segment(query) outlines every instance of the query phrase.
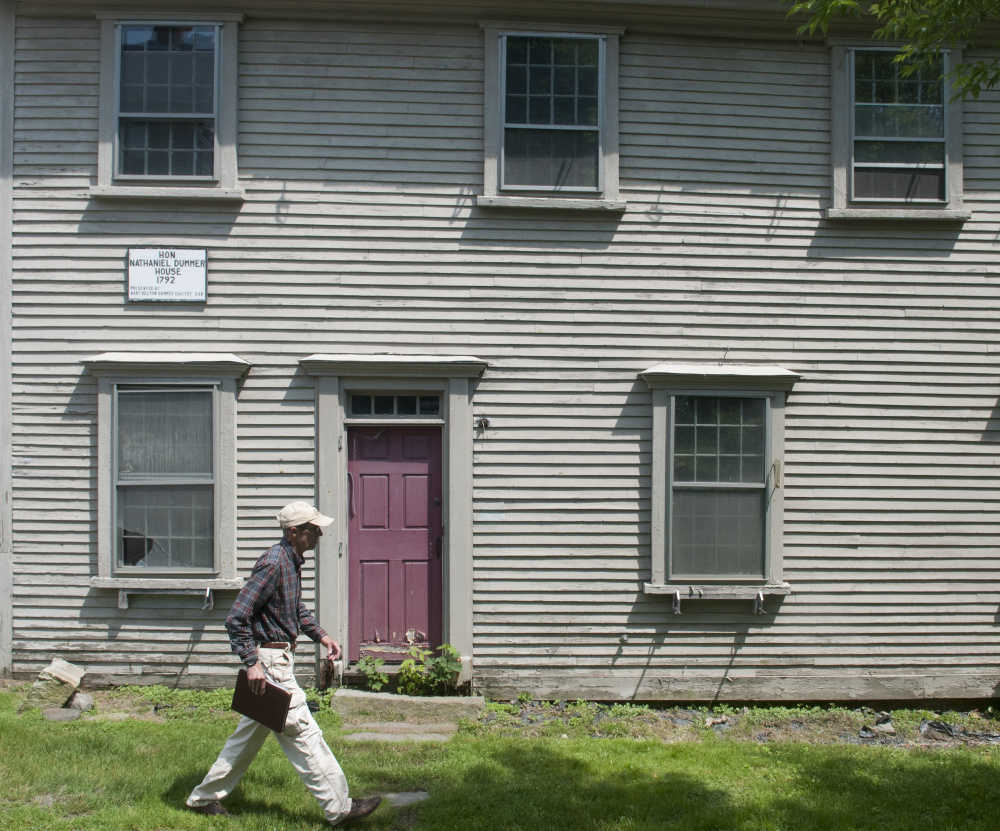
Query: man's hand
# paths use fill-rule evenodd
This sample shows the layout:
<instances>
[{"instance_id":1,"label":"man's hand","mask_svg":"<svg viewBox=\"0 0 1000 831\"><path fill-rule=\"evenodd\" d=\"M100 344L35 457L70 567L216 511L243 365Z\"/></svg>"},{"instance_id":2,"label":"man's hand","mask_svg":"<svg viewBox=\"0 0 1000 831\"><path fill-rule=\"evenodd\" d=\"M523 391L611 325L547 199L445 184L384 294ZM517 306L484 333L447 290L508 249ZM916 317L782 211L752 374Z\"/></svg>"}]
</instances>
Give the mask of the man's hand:
<instances>
[{"instance_id":1,"label":"man's hand","mask_svg":"<svg viewBox=\"0 0 1000 831\"><path fill-rule=\"evenodd\" d=\"M327 659L333 661L339 658L341 654L341 649L338 643L334 639L327 635L322 638L320 642L323 645L327 648Z\"/></svg>"},{"instance_id":2,"label":"man's hand","mask_svg":"<svg viewBox=\"0 0 1000 831\"><path fill-rule=\"evenodd\" d=\"M263 695L266 687L265 672L260 660L247 670L248 685L252 693Z\"/></svg>"}]
</instances>

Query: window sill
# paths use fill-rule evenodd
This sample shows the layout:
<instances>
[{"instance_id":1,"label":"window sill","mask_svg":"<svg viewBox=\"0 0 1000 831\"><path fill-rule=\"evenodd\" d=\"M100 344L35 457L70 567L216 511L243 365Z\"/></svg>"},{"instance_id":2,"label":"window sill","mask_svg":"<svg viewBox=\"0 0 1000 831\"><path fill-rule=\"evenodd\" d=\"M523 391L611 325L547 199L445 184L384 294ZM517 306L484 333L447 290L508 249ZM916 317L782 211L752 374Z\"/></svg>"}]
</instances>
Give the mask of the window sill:
<instances>
[{"instance_id":1,"label":"window sill","mask_svg":"<svg viewBox=\"0 0 1000 831\"><path fill-rule=\"evenodd\" d=\"M645 583L643 587L644 593L650 595L668 595L675 596L679 593L681 599L733 599L752 600L761 595L791 595L791 586L787 583L764 585L727 585L705 584L698 585L686 584L659 584Z\"/></svg>"},{"instance_id":2,"label":"window sill","mask_svg":"<svg viewBox=\"0 0 1000 831\"><path fill-rule=\"evenodd\" d=\"M623 213L627 208L627 203L622 200L612 200L585 198L524 197L506 196L493 196L479 195L476 200L476 206L482 208L530 209L557 210L573 210Z\"/></svg>"},{"instance_id":3,"label":"window sill","mask_svg":"<svg viewBox=\"0 0 1000 831\"><path fill-rule=\"evenodd\" d=\"M111 185L109 186L94 186L89 189L90 196L97 198L115 199L186 200L204 200L242 203L245 199L245 192L239 188L200 187L194 186L139 186Z\"/></svg>"},{"instance_id":4,"label":"window sill","mask_svg":"<svg viewBox=\"0 0 1000 831\"><path fill-rule=\"evenodd\" d=\"M842 209L827 209L823 212L824 218L831 220L854 221L882 221L886 220L908 222L951 222L958 223L971 219L971 211L943 209L869 208L844 208Z\"/></svg>"},{"instance_id":5,"label":"window sill","mask_svg":"<svg viewBox=\"0 0 1000 831\"><path fill-rule=\"evenodd\" d=\"M140 594L147 591L154 593L159 590L203 591L210 590L239 590L244 586L243 578L228 579L224 578L206 578L188 577L184 578L160 577L90 577L91 588L104 588Z\"/></svg>"}]
</instances>

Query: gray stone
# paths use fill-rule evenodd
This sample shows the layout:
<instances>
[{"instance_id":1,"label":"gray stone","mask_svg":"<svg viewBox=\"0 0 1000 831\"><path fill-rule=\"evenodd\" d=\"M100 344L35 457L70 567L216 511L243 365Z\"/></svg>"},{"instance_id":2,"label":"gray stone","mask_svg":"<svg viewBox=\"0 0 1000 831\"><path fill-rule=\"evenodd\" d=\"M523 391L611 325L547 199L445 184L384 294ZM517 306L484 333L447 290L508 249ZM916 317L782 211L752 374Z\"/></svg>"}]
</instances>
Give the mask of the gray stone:
<instances>
[{"instance_id":1,"label":"gray stone","mask_svg":"<svg viewBox=\"0 0 1000 831\"><path fill-rule=\"evenodd\" d=\"M344 739L350 741L375 741L398 742L447 742L452 736L442 733L423 732L401 733L373 732L357 732L343 735Z\"/></svg>"},{"instance_id":2,"label":"gray stone","mask_svg":"<svg viewBox=\"0 0 1000 831\"><path fill-rule=\"evenodd\" d=\"M21 713L34 708L46 709L62 708L78 688L86 672L84 668L76 666L60 659L54 659L39 675L16 711Z\"/></svg>"},{"instance_id":3,"label":"gray stone","mask_svg":"<svg viewBox=\"0 0 1000 831\"><path fill-rule=\"evenodd\" d=\"M66 708L45 708L42 713L45 719L49 721L60 722L68 722L78 720L82 715L82 711L78 709Z\"/></svg>"},{"instance_id":4,"label":"gray stone","mask_svg":"<svg viewBox=\"0 0 1000 831\"><path fill-rule=\"evenodd\" d=\"M426 800L430 798L430 793L423 791L384 794L383 798L387 803L395 807L402 807L418 803Z\"/></svg>"},{"instance_id":5,"label":"gray stone","mask_svg":"<svg viewBox=\"0 0 1000 831\"><path fill-rule=\"evenodd\" d=\"M485 704L482 696L410 696L387 693L378 693L348 689L339 689L331 699L331 709L341 715L344 720L389 722L403 720L411 722L456 722L461 719L477 719Z\"/></svg>"},{"instance_id":6,"label":"gray stone","mask_svg":"<svg viewBox=\"0 0 1000 831\"><path fill-rule=\"evenodd\" d=\"M66 706L82 711L89 711L93 709L95 705L95 700L93 696L87 693L77 690Z\"/></svg>"},{"instance_id":7,"label":"gray stone","mask_svg":"<svg viewBox=\"0 0 1000 831\"><path fill-rule=\"evenodd\" d=\"M453 723L436 723L412 724L401 722L393 722L389 723L366 723L353 725L353 729L389 734L428 733L438 733L452 735L458 732L458 725Z\"/></svg>"},{"instance_id":8,"label":"gray stone","mask_svg":"<svg viewBox=\"0 0 1000 831\"><path fill-rule=\"evenodd\" d=\"M873 729L877 733L887 736L895 736L896 732L891 722L882 722L876 724Z\"/></svg>"}]
</instances>

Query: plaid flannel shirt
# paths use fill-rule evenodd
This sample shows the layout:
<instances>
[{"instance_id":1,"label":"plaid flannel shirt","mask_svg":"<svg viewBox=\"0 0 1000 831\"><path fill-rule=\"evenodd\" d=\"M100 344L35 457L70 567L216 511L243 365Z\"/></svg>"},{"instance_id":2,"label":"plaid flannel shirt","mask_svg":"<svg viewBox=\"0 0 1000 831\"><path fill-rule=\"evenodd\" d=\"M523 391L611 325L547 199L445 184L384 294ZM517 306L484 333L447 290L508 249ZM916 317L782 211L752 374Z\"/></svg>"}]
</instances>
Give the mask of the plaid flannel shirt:
<instances>
[{"instance_id":1,"label":"plaid flannel shirt","mask_svg":"<svg viewBox=\"0 0 1000 831\"><path fill-rule=\"evenodd\" d=\"M286 641L295 642L300 631L318 643L326 634L313 615L301 601L301 568L305 560L283 539L259 558L249 578L239 593L225 624L232 647L246 666L253 666L258 660L257 643Z\"/></svg>"}]
</instances>

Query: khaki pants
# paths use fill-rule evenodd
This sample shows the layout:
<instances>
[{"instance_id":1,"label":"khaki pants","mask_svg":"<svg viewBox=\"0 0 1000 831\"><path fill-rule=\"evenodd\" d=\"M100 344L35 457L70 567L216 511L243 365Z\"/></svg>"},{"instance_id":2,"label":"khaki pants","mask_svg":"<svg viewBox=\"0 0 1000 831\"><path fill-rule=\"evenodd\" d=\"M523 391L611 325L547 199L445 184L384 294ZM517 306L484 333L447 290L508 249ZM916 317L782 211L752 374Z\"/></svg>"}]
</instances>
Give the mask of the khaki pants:
<instances>
[{"instance_id":1,"label":"khaki pants","mask_svg":"<svg viewBox=\"0 0 1000 831\"><path fill-rule=\"evenodd\" d=\"M268 681L283 688L293 695L283 734L274 733L280 746L306 786L319 802L328 821L336 823L350 811L351 806L346 779L340 766L327 744L307 705L305 697L293 674L294 662L292 653L282 649L259 648L258 654ZM268 736L272 731L248 717L243 717L202 782L192 792L187 801L188 806L201 806L228 796L236 786Z\"/></svg>"}]
</instances>

